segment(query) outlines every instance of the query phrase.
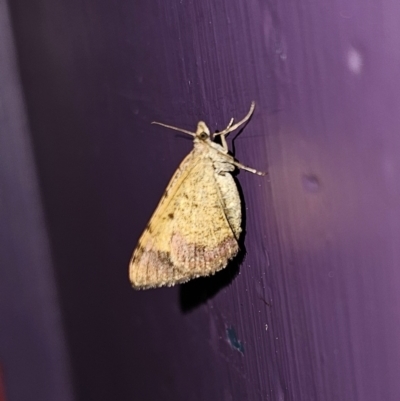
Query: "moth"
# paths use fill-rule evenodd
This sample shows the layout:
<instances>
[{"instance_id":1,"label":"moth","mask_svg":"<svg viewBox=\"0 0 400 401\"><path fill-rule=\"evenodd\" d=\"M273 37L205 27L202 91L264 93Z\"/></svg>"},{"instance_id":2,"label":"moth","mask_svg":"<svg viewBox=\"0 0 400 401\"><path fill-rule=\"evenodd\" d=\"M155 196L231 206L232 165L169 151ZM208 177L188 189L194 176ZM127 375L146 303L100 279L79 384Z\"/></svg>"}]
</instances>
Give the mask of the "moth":
<instances>
[{"instance_id":1,"label":"moth","mask_svg":"<svg viewBox=\"0 0 400 401\"><path fill-rule=\"evenodd\" d=\"M237 168L262 176L266 174L244 165L235 160L229 153L226 136L249 120L256 105L252 101L249 113L235 125L233 117L224 130L211 135L208 126L202 121L198 122L196 132L194 132L157 122L152 123L188 134L193 137L194 148L181 163L169 183L157 207L143 233L131 258L129 269L129 275L132 286L136 289L145 289L164 286L172 286L198 277L211 275L226 267L228 261L236 255L239 249L238 241L241 231L241 207L239 193L231 173ZM220 138L220 144L214 141L216 137Z\"/></svg>"}]
</instances>

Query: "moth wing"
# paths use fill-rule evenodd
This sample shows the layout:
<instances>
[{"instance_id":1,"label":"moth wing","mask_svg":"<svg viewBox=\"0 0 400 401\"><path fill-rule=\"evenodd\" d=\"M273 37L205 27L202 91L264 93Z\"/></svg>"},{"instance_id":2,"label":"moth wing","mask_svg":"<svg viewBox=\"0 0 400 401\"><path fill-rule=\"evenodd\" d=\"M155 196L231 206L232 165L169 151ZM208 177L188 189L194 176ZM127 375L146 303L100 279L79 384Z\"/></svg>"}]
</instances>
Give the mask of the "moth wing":
<instances>
[{"instance_id":1,"label":"moth wing","mask_svg":"<svg viewBox=\"0 0 400 401\"><path fill-rule=\"evenodd\" d=\"M216 173L211 160L197 155L192 151L182 163L172 178L147 227L141 237L130 262L130 279L133 287L142 289L167 285L171 286L178 283L185 282L196 277L210 275L225 267L229 259L235 256L238 251L237 237L240 232L240 221L235 223L233 228L230 217L226 215L227 206L224 198L226 193L234 193L233 202L238 205L229 204L230 208L240 208L240 202L235 182L230 174L216 178ZM224 189L221 193L221 177L227 177L223 182Z\"/></svg>"}]
</instances>

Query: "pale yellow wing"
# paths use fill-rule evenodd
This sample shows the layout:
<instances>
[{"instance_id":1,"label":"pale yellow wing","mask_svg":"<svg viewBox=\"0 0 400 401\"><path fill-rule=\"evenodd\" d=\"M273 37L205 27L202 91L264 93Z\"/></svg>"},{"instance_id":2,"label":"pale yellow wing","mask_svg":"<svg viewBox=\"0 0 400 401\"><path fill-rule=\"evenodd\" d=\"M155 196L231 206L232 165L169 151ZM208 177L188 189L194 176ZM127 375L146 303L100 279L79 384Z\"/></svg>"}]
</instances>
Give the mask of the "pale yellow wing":
<instances>
[{"instance_id":1,"label":"pale yellow wing","mask_svg":"<svg viewBox=\"0 0 400 401\"><path fill-rule=\"evenodd\" d=\"M133 287L142 289L167 285L171 286L178 283L184 282L196 277L210 275L225 267L229 259L235 256L238 250L237 238L240 231L240 217L233 222L229 210L238 208L240 212L240 203L236 185L231 175L227 173L223 181L223 188L221 188L221 178L216 179L214 167L211 160L192 151L181 164L171 180L164 194L147 227L141 237L130 262L130 279ZM226 196L227 192L234 195L227 206Z\"/></svg>"}]
</instances>

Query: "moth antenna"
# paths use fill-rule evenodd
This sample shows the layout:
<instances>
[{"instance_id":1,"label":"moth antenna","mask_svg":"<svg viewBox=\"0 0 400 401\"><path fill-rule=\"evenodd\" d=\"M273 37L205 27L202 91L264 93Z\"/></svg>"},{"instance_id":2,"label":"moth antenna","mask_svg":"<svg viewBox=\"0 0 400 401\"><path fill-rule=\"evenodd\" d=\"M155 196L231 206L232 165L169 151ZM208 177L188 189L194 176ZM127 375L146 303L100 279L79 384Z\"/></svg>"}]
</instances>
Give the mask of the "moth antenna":
<instances>
[{"instance_id":1,"label":"moth antenna","mask_svg":"<svg viewBox=\"0 0 400 401\"><path fill-rule=\"evenodd\" d=\"M223 131L216 133L214 133L213 137L217 136L225 136L229 133L235 130L247 121L248 121L252 114L255 108L255 103L253 100L251 103L250 109L246 116L240 121L232 126L233 121L233 117L227 127Z\"/></svg>"},{"instance_id":2,"label":"moth antenna","mask_svg":"<svg viewBox=\"0 0 400 401\"><path fill-rule=\"evenodd\" d=\"M185 133L194 137L195 137L195 133L189 131L173 126L158 122L154 121L150 123L162 126L168 128Z\"/></svg>"}]
</instances>

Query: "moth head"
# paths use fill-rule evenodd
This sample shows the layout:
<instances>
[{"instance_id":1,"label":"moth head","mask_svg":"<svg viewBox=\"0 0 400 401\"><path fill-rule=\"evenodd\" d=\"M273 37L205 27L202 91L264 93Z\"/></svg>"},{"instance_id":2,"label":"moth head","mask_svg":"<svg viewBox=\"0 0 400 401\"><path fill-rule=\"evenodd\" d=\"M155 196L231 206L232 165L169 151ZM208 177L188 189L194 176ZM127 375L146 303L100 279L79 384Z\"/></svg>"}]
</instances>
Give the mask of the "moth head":
<instances>
[{"instance_id":1,"label":"moth head","mask_svg":"<svg viewBox=\"0 0 400 401\"><path fill-rule=\"evenodd\" d=\"M196 132L193 132L163 123L153 121L152 124L156 124L167 128L182 132L194 137L194 143L207 143L209 146L211 142L212 143L210 131L206 124L202 121L199 122L197 126ZM250 109L246 116L242 120L235 124L233 124L233 117L230 121L227 127L222 131L213 134L213 139L217 136L221 136L223 144L225 141L225 136L231 132L235 130L240 126L249 120L253 112L256 104L252 101ZM226 142L225 145L226 148Z\"/></svg>"},{"instance_id":2,"label":"moth head","mask_svg":"<svg viewBox=\"0 0 400 401\"><path fill-rule=\"evenodd\" d=\"M195 141L196 139L203 142L209 140L210 138L210 133L209 129L206 124L202 121L200 121L197 126L197 127L195 135Z\"/></svg>"}]
</instances>

